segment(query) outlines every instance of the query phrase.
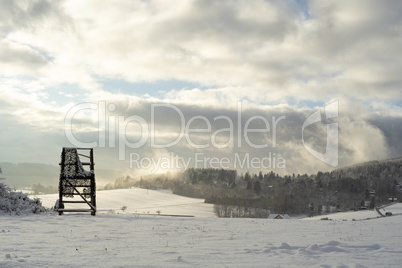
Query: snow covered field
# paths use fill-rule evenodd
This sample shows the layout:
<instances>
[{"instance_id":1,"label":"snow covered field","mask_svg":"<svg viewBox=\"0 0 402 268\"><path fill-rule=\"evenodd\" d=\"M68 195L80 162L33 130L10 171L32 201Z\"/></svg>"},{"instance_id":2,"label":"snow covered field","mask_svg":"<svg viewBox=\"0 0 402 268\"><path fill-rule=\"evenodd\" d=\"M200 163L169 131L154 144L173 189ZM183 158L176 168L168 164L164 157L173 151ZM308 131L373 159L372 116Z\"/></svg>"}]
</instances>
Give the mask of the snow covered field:
<instances>
[{"instance_id":1,"label":"snow covered field","mask_svg":"<svg viewBox=\"0 0 402 268\"><path fill-rule=\"evenodd\" d=\"M132 213L127 209L139 209L126 199L120 202L128 207L124 214L108 214L107 208L94 217L87 214L66 214L62 216L52 213L37 215L11 216L0 216L0 267L397 267L402 264L402 235L401 231L402 219L402 205L398 204L385 208L396 216L378 218L367 220L320 220L316 218L308 220L228 219L205 217L164 217L138 213ZM98 191L98 205L102 205L102 192ZM157 208L163 212L163 202L158 206L152 206L152 211ZM114 196L120 190L116 190L109 193ZM170 195L173 200L179 197ZM187 209L182 214L189 214ZM165 201L169 204L167 195ZM110 195L105 191L104 196Z\"/></svg>"},{"instance_id":2,"label":"snow covered field","mask_svg":"<svg viewBox=\"0 0 402 268\"><path fill-rule=\"evenodd\" d=\"M108 213L120 213L157 214L157 211L164 215L180 215L202 217L214 217L213 209L213 205L204 203L203 199L190 198L172 194L167 191L157 191L138 188L133 188L129 189L121 189L102 191L97 191L97 214ZM51 207L55 205L55 201L59 198L58 194L49 194L51 195L34 196L40 198L44 207ZM87 204L66 204L66 208L88 208ZM83 200L77 196L75 198L69 200ZM120 209L124 206L128 207L123 211Z\"/></svg>"}]
</instances>

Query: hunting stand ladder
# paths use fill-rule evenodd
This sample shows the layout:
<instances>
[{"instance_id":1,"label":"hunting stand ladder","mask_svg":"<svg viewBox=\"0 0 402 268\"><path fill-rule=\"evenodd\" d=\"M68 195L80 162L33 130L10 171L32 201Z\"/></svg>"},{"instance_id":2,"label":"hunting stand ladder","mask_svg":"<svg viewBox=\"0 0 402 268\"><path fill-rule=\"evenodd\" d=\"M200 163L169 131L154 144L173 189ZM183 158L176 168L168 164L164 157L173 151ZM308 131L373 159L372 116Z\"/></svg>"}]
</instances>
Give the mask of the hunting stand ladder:
<instances>
[{"instance_id":1,"label":"hunting stand ladder","mask_svg":"<svg viewBox=\"0 0 402 268\"><path fill-rule=\"evenodd\" d=\"M95 182L94 165L93 148L63 148L61 156L61 162L60 164L61 168L59 184L59 198L58 203L56 206L60 216L65 212L90 212L94 217L96 213L96 191ZM76 204L86 204L90 207L85 209L81 208L73 208L67 209L64 205L69 203ZM80 156L87 159L88 162L80 162ZM76 196L77 195L83 200L70 200ZM89 172L82 167L85 165L89 166Z\"/></svg>"}]
</instances>

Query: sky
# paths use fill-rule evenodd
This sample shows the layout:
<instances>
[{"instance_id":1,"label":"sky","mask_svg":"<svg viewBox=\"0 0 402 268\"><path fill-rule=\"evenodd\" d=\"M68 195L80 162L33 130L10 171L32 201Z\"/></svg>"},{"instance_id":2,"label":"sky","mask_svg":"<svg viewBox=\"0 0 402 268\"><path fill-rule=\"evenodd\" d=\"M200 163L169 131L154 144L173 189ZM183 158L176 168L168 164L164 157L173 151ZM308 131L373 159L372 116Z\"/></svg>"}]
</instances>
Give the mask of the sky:
<instances>
[{"instance_id":1,"label":"sky","mask_svg":"<svg viewBox=\"0 0 402 268\"><path fill-rule=\"evenodd\" d=\"M215 1L206 0L140 1L22 1L0 0L0 162L59 164L62 147L94 147L97 168L119 169L130 174L155 173L194 167L234 168L242 172L273 171L280 174L315 173L367 161L398 157L402 155L402 60L400 49L402 45L402 1L296 1L235 0Z\"/></svg>"}]
</instances>

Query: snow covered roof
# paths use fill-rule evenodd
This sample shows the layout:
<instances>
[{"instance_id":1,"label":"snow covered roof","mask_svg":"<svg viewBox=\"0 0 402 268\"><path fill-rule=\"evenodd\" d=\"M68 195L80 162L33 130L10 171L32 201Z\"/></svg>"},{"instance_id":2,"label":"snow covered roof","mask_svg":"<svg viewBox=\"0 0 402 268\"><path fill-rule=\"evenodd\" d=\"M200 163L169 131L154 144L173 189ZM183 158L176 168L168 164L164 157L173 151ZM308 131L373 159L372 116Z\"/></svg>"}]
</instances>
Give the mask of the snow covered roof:
<instances>
[{"instance_id":1,"label":"snow covered roof","mask_svg":"<svg viewBox=\"0 0 402 268\"><path fill-rule=\"evenodd\" d=\"M89 177L93 175L93 171L86 171L83 167L81 162L76 148L64 148L65 153L64 168L64 173L63 175L67 178L71 178L75 176Z\"/></svg>"},{"instance_id":2,"label":"snow covered roof","mask_svg":"<svg viewBox=\"0 0 402 268\"><path fill-rule=\"evenodd\" d=\"M270 214L268 217L268 219L290 219L291 217L287 214Z\"/></svg>"}]
</instances>

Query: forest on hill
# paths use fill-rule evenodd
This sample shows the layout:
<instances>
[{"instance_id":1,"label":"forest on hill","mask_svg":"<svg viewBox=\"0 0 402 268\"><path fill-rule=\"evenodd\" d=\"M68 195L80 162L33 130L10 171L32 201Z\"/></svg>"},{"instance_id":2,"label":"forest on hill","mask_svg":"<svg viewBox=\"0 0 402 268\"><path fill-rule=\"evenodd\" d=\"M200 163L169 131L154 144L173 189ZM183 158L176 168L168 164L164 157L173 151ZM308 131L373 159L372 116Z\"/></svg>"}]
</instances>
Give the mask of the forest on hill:
<instances>
[{"instance_id":1,"label":"forest on hill","mask_svg":"<svg viewBox=\"0 0 402 268\"><path fill-rule=\"evenodd\" d=\"M401 186L402 182L402 158L397 158L381 161L373 161L339 169L328 172L319 172L315 174L296 174L281 176L273 172L253 174L247 173L238 175L235 170L213 169L198 169L190 168L181 173L170 173L146 176L139 178L124 177L118 178L114 183L106 184L105 189L136 187L151 189L171 189L173 193L190 197L204 198L206 202L215 204L215 213L222 217L265 217L271 212L293 214L306 214L312 216L338 211L366 209L372 209L377 205L388 203L391 200L401 200L402 196Z\"/></svg>"}]
</instances>

